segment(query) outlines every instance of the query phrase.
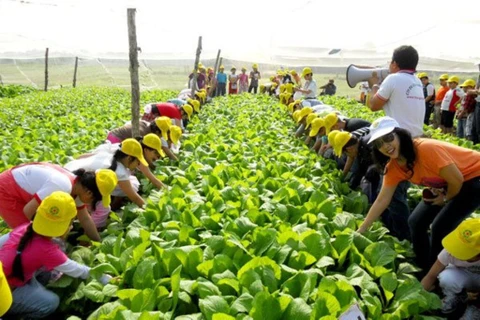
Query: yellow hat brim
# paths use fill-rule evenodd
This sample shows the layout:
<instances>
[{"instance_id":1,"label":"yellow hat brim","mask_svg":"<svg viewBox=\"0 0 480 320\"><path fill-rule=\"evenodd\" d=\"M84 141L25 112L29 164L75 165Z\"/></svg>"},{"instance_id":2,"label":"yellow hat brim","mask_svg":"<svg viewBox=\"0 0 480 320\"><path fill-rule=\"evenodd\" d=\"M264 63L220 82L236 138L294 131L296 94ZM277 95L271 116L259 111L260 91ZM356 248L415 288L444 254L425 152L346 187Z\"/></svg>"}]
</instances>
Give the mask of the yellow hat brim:
<instances>
[{"instance_id":1,"label":"yellow hat brim","mask_svg":"<svg viewBox=\"0 0 480 320\"><path fill-rule=\"evenodd\" d=\"M442 244L445 249L454 257L460 260L467 260L471 259L480 254L480 251L469 247L459 240L459 236L457 235L458 231L455 230L450 233L442 240Z\"/></svg>"},{"instance_id":2,"label":"yellow hat brim","mask_svg":"<svg viewBox=\"0 0 480 320\"><path fill-rule=\"evenodd\" d=\"M33 230L40 235L48 237L59 237L65 234L70 226L71 222L70 220L60 221L61 220L53 221L46 218L40 214L36 214L33 223Z\"/></svg>"}]
</instances>

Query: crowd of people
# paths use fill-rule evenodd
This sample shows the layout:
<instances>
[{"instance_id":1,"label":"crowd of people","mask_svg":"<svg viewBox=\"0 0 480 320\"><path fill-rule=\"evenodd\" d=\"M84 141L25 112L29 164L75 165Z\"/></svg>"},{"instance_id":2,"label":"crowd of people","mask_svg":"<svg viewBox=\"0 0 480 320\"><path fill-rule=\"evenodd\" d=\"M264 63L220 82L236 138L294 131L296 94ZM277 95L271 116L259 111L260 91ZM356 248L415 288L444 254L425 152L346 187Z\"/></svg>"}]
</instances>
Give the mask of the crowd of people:
<instances>
[{"instance_id":1,"label":"crowd of people","mask_svg":"<svg viewBox=\"0 0 480 320\"><path fill-rule=\"evenodd\" d=\"M446 133L451 133L453 120L457 119L457 135L478 141L476 110L480 110L475 81L467 78L460 86L458 77L445 75L440 76L441 89L435 90L426 73L417 73L418 53L412 46L401 46L393 52L388 75L382 82L375 74L363 85L365 105L373 112L382 111L387 115L371 123L365 119L344 117L334 106L324 104L318 97L337 93L333 79L321 87L317 87L312 68L305 67L300 74L293 70L280 70L265 83L260 85L261 74L256 63L248 74L244 67L238 75L234 66L228 76L221 65L216 76L213 69L199 65L198 72L190 75L190 88L181 91L176 99L146 104L140 124L140 136L134 137L131 123L110 130L100 146L64 165L45 163L26 163L11 168L0 174L0 216L12 231L0 238L0 315L45 319L57 309L60 298L44 286L63 274L84 279L90 275L90 268L68 258L63 249L73 220L78 221L82 231L93 241L101 241L100 231L108 225L109 213L129 201L141 207L145 205L137 175L143 175L157 188L167 188L152 172L158 159L165 157L177 162L181 136L191 119L212 97L245 92L267 94L278 98L296 124L295 137L305 142L318 156L333 160L343 173L343 178L354 189L361 189L368 197L371 206L364 221L356 231L365 234L379 218L391 234L401 240L411 240L417 264L423 269L419 277L425 290L433 290L438 279L444 296L442 312L448 316L464 312L469 292L480 292L476 270L480 270L480 219L468 219L480 205L480 153L445 142L425 137L424 126L432 122ZM422 200L411 213L407 201L407 191L412 183L425 187ZM112 276L104 274L97 280L107 284Z\"/></svg>"},{"instance_id":2,"label":"crowd of people","mask_svg":"<svg viewBox=\"0 0 480 320\"><path fill-rule=\"evenodd\" d=\"M196 76L196 83L195 76L193 72L189 75L188 82L188 88L204 89L208 92L208 97L212 98L216 96L220 96L244 93L245 92L257 94L257 92L278 95L283 89L283 85L287 85L287 91L293 93L293 90L301 92L302 88L302 77L294 70L282 69L278 69L275 75L270 77L268 82L260 85L261 74L258 68L258 64L253 64L252 69L248 75L245 67L241 67L241 73L237 74L236 66L232 66L228 75L225 72L225 68L222 64L215 75L215 69L211 67L206 68L200 62ZM309 83L310 97L316 97L318 89L321 89L320 96L327 95L332 96L336 94L337 89L333 79L329 79L327 83L317 88L316 82L312 79Z\"/></svg>"},{"instance_id":3,"label":"crowd of people","mask_svg":"<svg viewBox=\"0 0 480 320\"><path fill-rule=\"evenodd\" d=\"M368 82L368 89L365 93L366 106L373 112L382 111L387 115L371 123L360 118L346 118L333 106L329 106L316 99L311 68L304 68L302 73L305 83L301 89L294 88L291 93L284 84L277 96L285 106L296 125L295 136L301 139L318 155L335 161L352 188L359 188L368 196L371 206L364 221L356 231L360 233L366 233L379 218L394 237L411 241L417 265L422 268L419 277L426 290L434 290L437 279L444 294L442 311L444 316L459 319L467 305L467 292L480 292L480 285L477 270L480 270L480 219L468 219L472 213L480 207L480 152L426 137L424 133L424 125L430 122L430 115L441 110L440 125L446 134L454 117L462 119L471 115L473 109L466 106L477 102L475 109L480 109L480 102L476 99L475 81L468 79L462 85L463 95L457 87L460 80L455 76L441 75L441 81L445 86L443 98L431 90L426 73L417 73L418 52L412 46L401 46L394 50L389 68L389 74L381 83L374 72ZM422 201L410 212L407 200L407 191L412 184L424 187ZM480 311L470 304L466 312L480 316ZM301 92L301 99L294 99L292 92Z\"/></svg>"},{"instance_id":4,"label":"crowd of people","mask_svg":"<svg viewBox=\"0 0 480 320\"><path fill-rule=\"evenodd\" d=\"M93 241L101 241L100 231L107 227L110 212L122 207L126 199L142 207L147 203L141 193L138 175L143 175L157 188L167 188L152 172L156 161L165 156L177 162L181 136L190 119L207 101L207 90L197 90L191 98L191 92L181 91L178 98L163 102L146 104L139 128L140 136L133 137L132 123L128 122L122 127L111 129L105 138L105 142L92 151L77 158L64 165L40 162L21 164L0 173L0 217L12 231L0 237L0 317L4 314L9 317L34 319L47 318L58 308L60 300L56 294L46 288L47 284L57 280L63 274L86 280L90 275L90 268L71 260L65 253L66 243L71 240L67 237L74 221L78 221L79 230ZM113 277L104 273L97 280L106 285Z\"/></svg>"}]
</instances>

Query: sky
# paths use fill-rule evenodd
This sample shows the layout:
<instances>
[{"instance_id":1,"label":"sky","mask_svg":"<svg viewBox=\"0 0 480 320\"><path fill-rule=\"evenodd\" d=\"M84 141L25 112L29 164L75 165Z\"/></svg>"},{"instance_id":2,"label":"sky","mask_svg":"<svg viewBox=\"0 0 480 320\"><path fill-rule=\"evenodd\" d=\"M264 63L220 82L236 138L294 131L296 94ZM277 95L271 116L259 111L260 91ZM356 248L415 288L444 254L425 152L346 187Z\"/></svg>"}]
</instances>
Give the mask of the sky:
<instances>
[{"instance_id":1,"label":"sky","mask_svg":"<svg viewBox=\"0 0 480 320\"><path fill-rule=\"evenodd\" d=\"M189 58L194 55L199 35L203 37L203 58L214 58L218 49L222 49L222 56L238 59L265 61L289 46L304 48L341 48L345 51L368 50L373 54L377 52L390 52L396 47L403 44L413 44L422 56L469 61L480 60L480 46L477 39L480 34L480 1L446 2L443 6L440 1L424 0L382 1L378 0L350 1L298 0L241 0L237 1L215 0L138 0L0 0L0 52L22 52L32 50L44 50L48 45L51 53L60 52L93 57L106 56L108 52L128 52L127 19L126 8L136 8L137 40L144 56L162 53L162 57ZM296 55L315 55L297 48Z\"/></svg>"}]
</instances>

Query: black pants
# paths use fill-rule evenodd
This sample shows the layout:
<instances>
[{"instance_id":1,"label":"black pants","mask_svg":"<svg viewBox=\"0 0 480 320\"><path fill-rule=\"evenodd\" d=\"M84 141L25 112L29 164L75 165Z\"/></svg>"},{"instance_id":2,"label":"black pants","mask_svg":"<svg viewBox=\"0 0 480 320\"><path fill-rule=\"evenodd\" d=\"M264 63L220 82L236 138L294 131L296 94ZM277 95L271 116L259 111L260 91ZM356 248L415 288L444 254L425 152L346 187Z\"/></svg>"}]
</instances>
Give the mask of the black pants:
<instances>
[{"instance_id":1,"label":"black pants","mask_svg":"<svg viewBox=\"0 0 480 320\"><path fill-rule=\"evenodd\" d=\"M418 265L422 268L424 272L427 272L436 260L438 255L443 248L441 242L443 238L457 227L460 223L480 206L480 176L464 182L459 193L444 206L438 206L427 204L423 201L419 203L410 216L408 220L412 241L413 247ZM431 224L430 235L428 232Z\"/></svg>"},{"instance_id":2,"label":"black pants","mask_svg":"<svg viewBox=\"0 0 480 320\"><path fill-rule=\"evenodd\" d=\"M218 83L217 85L216 92L216 96L224 96L226 93L226 83Z\"/></svg>"},{"instance_id":3,"label":"black pants","mask_svg":"<svg viewBox=\"0 0 480 320\"><path fill-rule=\"evenodd\" d=\"M474 114L474 118L472 132L473 139L472 139L475 144L480 143L480 102L477 102L475 107Z\"/></svg>"},{"instance_id":4,"label":"black pants","mask_svg":"<svg viewBox=\"0 0 480 320\"><path fill-rule=\"evenodd\" d=\"M424 124L427 125L431 124L430 123L430 118L432 113L434 109L432 105L427 105L425 106L426 110L424 120Z\"/></svg>"},{"instance_id":5,"label":"black pants","mask_svg":"<svg viewBox=\"0 0 480 320\"><path fill-rule=\"evenodd\" d=\"M248 91L250 94L253 90L254 94L258 94L257 93L258 86L254 86L250 85L248 89Z\"/></svg>"}]
</instances>

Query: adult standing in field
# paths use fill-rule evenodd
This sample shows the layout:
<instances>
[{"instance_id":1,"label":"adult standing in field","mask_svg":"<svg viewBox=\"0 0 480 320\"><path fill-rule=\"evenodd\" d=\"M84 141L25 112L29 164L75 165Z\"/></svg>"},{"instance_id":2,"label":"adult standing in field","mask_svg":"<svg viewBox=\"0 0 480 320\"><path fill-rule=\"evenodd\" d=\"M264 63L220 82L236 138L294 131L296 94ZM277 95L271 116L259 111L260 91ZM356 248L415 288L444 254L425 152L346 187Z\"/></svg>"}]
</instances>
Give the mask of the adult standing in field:
<instances>
[{"instance_id":1,"label":"adult standing in field","mask_svg":"<svg viewBox=\"0 0 480 320\"><path fill-rule=\"evenodd\" d=\"M448 92L449 88L447 82L449 75L447 74L442 74L439 78L440 84L440 88L437 90L435 98L434 112L433 121L433 126L435 129L441 126L441 104L446 93Z\"/></svg>"},{"instance_id":2,"label":"adult standing in field","mask_svg":"<svg viewBox=\"0 0 480 320\"><path fill-rule=\"evenodd\" d=\"M430 122L430 118L433 111L434 106L435 94L435 89L433 85L434 84L429 83L428 73L422 72L417 75L420 80L421 80L423 87L423 91L425 99L425 111L424 124L429 126Z\"/></svg>"},{"instance_id":3,"label":"adult standing in field","mask_svg":"<svg viewBox=\"0 0 480 320\"><path fill-rule=\"evenodd\" d=\"M76 209L75 201L67 192L55 191L44 199L35 212L33 223L27 222L13 229L6 237L8 238L0 250L0 269L3 264L5 275L12 290L13 302L7 313L8 317L31 319L47 318L58 308L60 301L59 297L51 291L46 289L36 276L40 272L47 274L54 271L76 278L87 279L90 275L90 267L80 264L73 260L69 259L66 255L52 239L65 236L69 231L71 220L75 217ZM104 274L97 279L104 285L110 281L111 276ZM1 295L0 300L0 306L9 298ZM5 292L1 287L0 294Z\"/></svg>"},{"instance_id":4,"label":"adult standing in field","mask_svg":"<svg viewBox=\"0 0 480 320\"><path fill-rule=\"evenodd\" d=\"M480 152L432 139L412 139L411 134L390 117L384 117L376 120L371 127L371 138L368 143L373 143L373 158L378 167L385 172L383 185L375 202L370 209L365 220L358 231L364 233L389 205L399 183L406 180L429 188L423 199L414 210L408 219L412 243L418 265L425 271L429 270L442 248L441 240L449 233L463 220L480 206Z\"/></svg>"},{"instance_id":5,"label":"adult standing in field","mask_svg":"<svg viewBox=\"0 0 480 320\"><path fill-rule=\"evenodd\" d=\"M44 199L55 191L64 191L73 196L77 204L76 209L77 216L88 237L95 241L101 241L93 220L87 210L87 204L95 208L98 202L109 202L111 193L116 185L116 180L112 179L113 172L106 170L96 172L87 171L83 168L79 167L72 172L65 169L60 166L49 163L27 163L9 169L0 174L0 215L10 228L14 228L31 221L37 209Z\"/></svg>"},{"instance_id":6,"label":"adult standing in field","mask_svg":"<svg viewBox=\"0 0 480 320\"><path fill-rule=\"evenodd\" d=\"M301 93L303 95L304 99L316 99L317 95L317 86L316 82L313 78L313 72L311 68L309 67L305 67L302 72L302 76L305 80L306 81L303 88L295 88L294 91L297 92Z\"/></svg>"},{"instance_id":7,"label":"adult standing in field","mask_svg":"<svg viewBox=\"0 0 480 320\"><path fill-rule=\"evenodd\" d=\"M250 85L247 92L257 94L258 84L259 86L259 80L261 77L261 75L258 69L258 64L253 64L252 67L253 70L250 73L250 77L249 75L250 81Z\"/></svg>"},{"instance_id":8,"label":"adult standing in field","mask_svg":"<svg viewBox=\"0 0 480 320\"><path fill-rule=\"evenodd\" d=\"M227 76L225 72L224 71L224 67L223 65L219 67L219 70L216 77L217 83L217 87L216 96L224 96L226 93Z\"/></svg>"},{"instance_id":9,"label":"adult standing in field","mask_svg":"<svg viewBox=\"0 0 480 320\"><path fill-rule=\"evenodd\" d=\"M418 137L423 135L423 125L425 113L423 86L419 79L414 75L419 59L418 52L411 46L400 46L394 50L391 62L388 69L390 73L379 86L379 77L375 74L368 81L372 96L369 102L368 106L373 112L383 110L386 115L394 119L399 123L400 127L409 131L413 137Z\"/></svg>"},{"instance_id":10,"label":"adult standing in field","mask_svg":"<svg viewBox=\"0 0 480 320\"><path fill-rule=\"evenodd\" d=\"M246 68L244 67L243 66L241 70L242 72L239 76L239 93L249 92L248 91L248 76L246 73Z\"/></svg>"},{"instance_id":11,"label":"adult standing in field","mask_svg":"<svg viewBox=\"0 0 480 320\"><path fill-rule=\"evenodd\" d=\"M467 139L475 142L474 121L474 114L477 102L476 100L477 96L473 91L476 86L476 82L472 79L468 79L461 85L466 93L463 102L462 100L462 105L467 116L465 131L465 134Z\"/></svg>"}]
</instances>

